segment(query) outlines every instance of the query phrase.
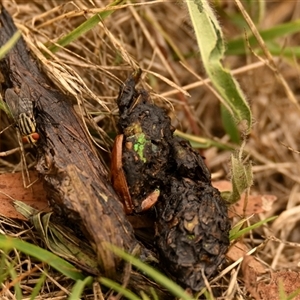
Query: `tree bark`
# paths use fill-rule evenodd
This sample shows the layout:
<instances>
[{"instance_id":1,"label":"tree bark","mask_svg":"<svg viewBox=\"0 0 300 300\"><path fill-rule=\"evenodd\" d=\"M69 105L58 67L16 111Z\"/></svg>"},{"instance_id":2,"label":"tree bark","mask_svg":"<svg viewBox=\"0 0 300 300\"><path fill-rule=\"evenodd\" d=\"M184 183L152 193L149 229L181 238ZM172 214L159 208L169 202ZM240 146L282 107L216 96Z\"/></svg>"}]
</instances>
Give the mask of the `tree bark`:
<instances>
[{"instance_id":1,"label":"tree bark","mask_svg":"<svg viewBox=\"0 0 300 300\"><path fill-rule=\"evenodd\" d=\"M23 84L29 86L31 99L36 117L37 129L40 139L36 144L37 156L37 170L44 183L50 203L56 213L73 224L80 225L90 240L97 254L100 271L104 276L114 277L121 264L120 259L105 247L107 242L130 252L138 243L134 236L133 228L126 218L122 206L108 179L107 171L101 162L80 119L76 114L71 103L71 99L55 87L38 66L21 37L16 45L0 62L0 70L4 78L2 85L2 92L11 87L17 92ZM0 33L0 46L4 45L15 32L16 28L8 12L1 6L0 20L1 24Z\"/></svg>"}]
</instances>

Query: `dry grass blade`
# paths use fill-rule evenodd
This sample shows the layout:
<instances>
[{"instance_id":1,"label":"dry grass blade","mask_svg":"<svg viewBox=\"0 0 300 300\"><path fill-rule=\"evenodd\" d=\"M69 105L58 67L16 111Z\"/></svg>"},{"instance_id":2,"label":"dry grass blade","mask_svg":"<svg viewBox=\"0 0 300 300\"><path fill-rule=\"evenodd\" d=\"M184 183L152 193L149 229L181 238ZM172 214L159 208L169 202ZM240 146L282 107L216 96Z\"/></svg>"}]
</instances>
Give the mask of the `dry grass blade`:
<instances>
[{"instance_id":1,"label":"dry grass blade","mask_svg":"<svg viewBox=\"0 0 300 300\"><path fill-rule=\"evenodd\" d=\"M199 55L192 27L184 3L163 1L144 1L116 6L114 13L95 27L64 47L57 45L59 50L53 55L46 46L51 45L77 28L91 16L109 9L110 0L82 0L65 2L57 1L40 1L2 0L4 5L13 17L29 48L39 62L40 66L53 82L49 89L56 87L68 95L73 95L72 104L94 140L99 145L98 152L107 166L111 163L109 153L116 132L118 111L115 101L119 91L119 86L132 71L141 68L145 76L139 85L151 91L155 103L167 109L172 121L172 125L186 137L199 144L209 146L203 152L207 165L213 173L213 177L228 181L230 154L235 147L230 143L220 119L219 100L206 86L212 83L206 76ZM244 28L248 25L260 43L262 58L248 50L246 40L239 44L240 49L233 49L237 54L224 57L223 63L237 79L249 101L253 117L252 131L246 142L245 150L252 164L253 180L249 201L261 195L272 195L278 198L267 210L263 209L248 221L250 226L275 215L279 216L275 222L263 226L240 238L240 242L265 266L274 268L279 279L288 274L279 272L288 268L297 272L297 265L300 260L299 246L300 242L299 226L300 169L299 142L300 130L299 101L300 97L298 60L300 39L296 25L300 18L300 2L287 0L257 1L229 1L214 1L214 9L228 45L244 35ZM30 257L14 251L3 255L15 271L15 277L11 274L6 278L9 288L3 298L15 299L22 294L24 299L29 299L37 281L47 271L45 281L34 299L65 299L74 284L56 272L43 266L36 268ZM206 294L207 298L245 299L249 297L240 271L242 258L229 265L209 283L213 295ZM2 110L0 116L0 172L5 174L21 170L19 148L14 127L6 128L11 122ZM14 236L37 245L43 245L36 232L28 223L0 216L0 233ZM87 299L106 299L115 297L114 292L108 293L105 287L96 282L93 288L87 289L81 295ZM25 146L27 162L31 165L39 154ZM14 198L22 199L14 195L13 184L3 189L1 180L0 191ZM283 36L278 30L286 25L293 28L292 32ZM271 281L264 291L273 289L279 295L278 284ZM30 275L21 280L14 291L11 284L23 274ZM260 39L267 32L276 33L276 38L265 40ZM144 277L142 281L137 280L135 285L144 287L149 283ZM37 122L43 126L49 119L37 117ZM248 207L252 212L259 203L254 201ZM71 125L64 129L76 137ZM236 213L233 217L233 225L240 221ZM264 275L257 279L263 283L269 279ZM261 197L260 208L268 203ZM10 181L23 185L12 177ZM254 22L259 15L259 24ZM266 300L271 294L264 294ZM1 86L4 80L1 75ZM135 276L133 271L130 280Z\"/></svg>"}]
</instances>

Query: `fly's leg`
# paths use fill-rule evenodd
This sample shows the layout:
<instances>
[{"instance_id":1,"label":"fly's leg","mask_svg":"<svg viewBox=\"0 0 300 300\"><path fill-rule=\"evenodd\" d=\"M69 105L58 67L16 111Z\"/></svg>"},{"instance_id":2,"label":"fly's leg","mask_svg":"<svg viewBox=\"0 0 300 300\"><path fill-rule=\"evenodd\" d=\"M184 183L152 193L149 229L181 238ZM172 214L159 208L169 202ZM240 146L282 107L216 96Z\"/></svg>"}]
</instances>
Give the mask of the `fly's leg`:
<instances>
[{"instance_id":1,"label":"fly's leg","mask_svg":"<svg viewBox=\"0 0 300 300\"><path fill-rule=\"evenodd\" d=\"M6 151L0 152L0 157L3 157L8 156L17 152L21 150L20 147L16 147L16 148Z\"/></svg>"},{"instance_id":2,"label":"fly's leg","mask_svg":"<svg viewBox=\"0 0 300 300\"><path fill-rule=\"evenodd\" d=\"M14 165L5 160L0 158L0 166L2 167L6 167L10 169L13 169Z\"/></svg>"},{"instance_id":3,"label":"fly's leg","mask_svg":"<svg viewBox=\"0 0 300 300\"><path fill-rule=\"evenodd\" d=\"M20 151L20 147L16 147L16 148L6 151L0 152L0 157L5 157L15 153L19 151ZM2 130L0 131L0 135L12 126L14 125L12 124L9 125Z\"/></svg>"},{"instance_id":4,"label":"fly's leg","mask_svg":"<svg viewBox=\"0 0 300 300\"><path fill-rule=\"evenodd\" d=\"M24 188L29 188L35 182L31 183L29 172L28 169L26 162L25 152L21 137L19 130L17 128L16 133L17 131L17 135L21 157L22 174L23 184ZM27 178L27 183L26 181ZM28 186L27 184L28 181ZM25 175L24 173L25 171Z\"/></svg>"},{"instance_id":5,"label":"fly's leg","mask_svg":"<svg viewBox=\"0 0 300 300\"><path fill-rule=\"evenodd\" d=\"M1 131L0 130L0 135L5 131L11 127L12 126L14 125L12 124L11 124L6 127Z\"/></svg>"},{"instance_id":6,"label":"fly's leg","mask_svg":"<svg viewBox=\"0 0 300 300\"><path fill-rule=\"evenodd\" d=\"M23 184L24 188L29 188L37 181L31 182L29 173L27 165L25 156L25 152L23 144L21 141L21 137L20 133L18 129L16 129L18 142L19 145L20 146L13 149L6 151L0 152L0 157L4 157L8 156L17 152L20 152L21 160L21 167ZM2 164L5 164L3 161ZM3 132L4 130L0 131Z\"/></svg>"}]
</instances>

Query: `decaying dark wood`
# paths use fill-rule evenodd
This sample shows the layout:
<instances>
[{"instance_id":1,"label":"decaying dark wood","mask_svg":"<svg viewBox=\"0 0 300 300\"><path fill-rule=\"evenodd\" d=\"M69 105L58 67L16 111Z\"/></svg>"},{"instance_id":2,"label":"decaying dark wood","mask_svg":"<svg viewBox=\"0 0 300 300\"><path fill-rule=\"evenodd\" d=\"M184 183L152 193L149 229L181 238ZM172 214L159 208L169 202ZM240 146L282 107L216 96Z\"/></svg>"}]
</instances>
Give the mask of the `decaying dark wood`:
<instances>
[{"instance_id":1,"label":"decaying dark wood","mask_svg":"<svg viewBox=\"0 0 300 300\"><path fill-rule=\"evenodd\" d=\"M24 40L21 38L16 45L0 63L0 69L4 79L2 83L2 92L11 87L18 93L21 86L25 84L30 88L31 99L34 103L37 127L40 138L36 145L38 159L37 169L44 182L49 200L55 212L73 224L79 224L88 235L97 254L101 274L112 277L120 270L120 259L105 247L105 243L111 243L130 252L137 244L131 225L126 219L122 206L110 184L107 172L101 163L79 118L76 114L69 98L53 86L51 82L38 67L35 60L31 55L25 44ZM0 33L0 46L4 45L15 32L16 28L10 16L5 9L1 7L0 20L1 24Z\"/></svg>"}]
</instances>

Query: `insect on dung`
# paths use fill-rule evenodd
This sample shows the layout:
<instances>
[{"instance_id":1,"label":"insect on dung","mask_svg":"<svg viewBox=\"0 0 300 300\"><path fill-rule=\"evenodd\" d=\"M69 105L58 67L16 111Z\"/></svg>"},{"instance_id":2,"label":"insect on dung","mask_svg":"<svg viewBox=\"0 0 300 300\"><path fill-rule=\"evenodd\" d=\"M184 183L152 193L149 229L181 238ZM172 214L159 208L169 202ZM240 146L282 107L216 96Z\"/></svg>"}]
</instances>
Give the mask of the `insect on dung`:
<instances>
[{"instance_id":1,"label":"insect on dung","mask_svg":"<svg viewBox=\"0 0 300 300\"><path fill-rule=\"evenodd\" d=\"M9 111L14 120L17 131L18 140L21 152L21 156L22 164L24 167L28 181L30 182L28 169L27 169L24 151L23 143L30 143L31 145L35 145L39 138L39 135L36 131L36 122L33 111L33 103L30 97L30 91L29 86L23 83L20 90L19 95L13 90L15 89L10 88L5 91L5 101L9 109ZM23 177L23 181L24 187L30 187L26 183L24 176Z\"/></svg>"}]
</instances>

